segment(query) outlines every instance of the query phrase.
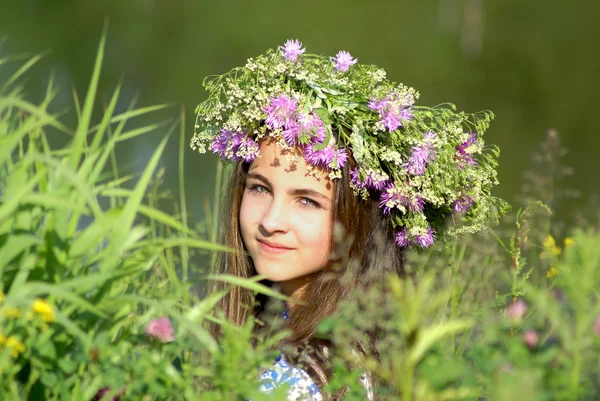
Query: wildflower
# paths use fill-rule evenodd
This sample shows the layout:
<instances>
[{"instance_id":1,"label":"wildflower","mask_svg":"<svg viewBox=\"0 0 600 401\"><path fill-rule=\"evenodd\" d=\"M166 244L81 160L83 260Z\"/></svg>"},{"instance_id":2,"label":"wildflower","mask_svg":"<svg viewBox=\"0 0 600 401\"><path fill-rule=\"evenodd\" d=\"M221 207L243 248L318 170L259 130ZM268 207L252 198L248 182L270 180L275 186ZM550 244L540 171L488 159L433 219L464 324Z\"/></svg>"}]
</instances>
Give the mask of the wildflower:
<instances>
[{"instance_id":1,"label":"wildflower","mask_svg":"<svg viewBox=\"0 0 600 401\"><path fill-rule=\"evenodd\" d=\"M6 341L6 337L0 332L0 345L4 345Z\"/></svg>"},{"instance_id":2,"label":"wildflower","mask_svg":"<svg viewBox=\"0 0 600 401\"><path fill-rule=\"evenodd\" d=\"M523 340L526 345L531 349L536 347L539 341L538 335L536 331L534 330L526 330L523 334Z\"/></svg>"},{"instance_id":3,"label":"wildflower","mask_svg":"<svg viewBox=\"0 0 600 401\"><path fill-rule=\"evenodd\" d=\"M302 43L297 40L287 40L284 45L279 48L283 51L283 58L295 62L298 56L304 53L306 49L302 47Z\"/></svg>"},{"instance_id":4,"label":"wildflower","mask_svg":"<svg viewBox=\"0 0 600 401\"><path fill-rule=\"evenodd\" d=\"M343 72L348 71L349 67L357 63L357 59L353 59L350 53L346 51L341 51L337 53L336 57L331 60L335 62L334 67L339 71Z\"/></svg>"},{"instance_id":5,"label":"wildflower","mask_svg":"<svg viewBox=\"0 0 600 401\"><path fill-rule=\"evenodd\" d=\"M464 169L468 165L473 166L477 164L477 162L472 155L471 146L475 144L477 139L477 133L473 132L467 140L456 147L455 159L457 162L459 168Z\"/></svg>"},{"instance_id":6,"label":"wildflower","mask_svg":"<svg viewBox=\"0 0 600 401\"><path fill-rule=\"evenodd\" d=\"M0 291L0 303L2 303L5 297L4 293Z\"/></svg>"},{"instance_id":7,"label":"wildflower","mask_svg":"<svg viewBox=\"0 0 600 401\"><path fill-rule=\"evenodd\" d=\"M546 239L544 241L542 245L543 245L544 251L540 253L540 258L543 259L547 259L551 257L557 257L561 254L561 250L560 248L556 246L556 244L555 240L552 235L548 235Z\"/></svg>"},{"instance_id":8,"label":"wildflower","mask_svg":"<svg viewBox=\"0 0 600 401\"><path fill-rule=\"evenodd\" d=\"M250 138L246 135L239 134L240 138L234 150L235 159L242 160L247 163L252 162L256 158L259 153L259 146L257 142Z\"/></svg>"},{"instance_id":9,"label":"wildflower","mask_svg":"<svg viewBox=\"0 0 600 401\"><path fill-rule=\"evenodd\" d=\"M571 237L566 237L564 240L564 246L566 247L570 247L575 245L575 243L574 239L570 238Z\"/></svg>"},{"instance_id":10,"label":"wildflower","mask_svg":"<svg viewBox=\"0 0 600 401\"><path fill-rule=\"evenodd\" d=\"M517 299L517 300L513 302L510 306L508 306L505 313L508 318L514 321L520 321L524 317L527 312L528 308L527 304L521 299Z\"/></svg>"},{"instance_id":11,"label":"wildflower","mask_svg":"<svg viewBox=\"0 0 600 401\"><path fill-rule=\"evenodd\" d=\"M327 167L337 169L341 169L346 163L349 158L345 149L337 149L335 145L332 143L320 150L315 150L313 145L306 146L304 156L306 161L311 164L316 166Z\"/></svg>"},{"instance_id":12,"label":"wildflower","mask_svg":"<svg viewBox=\"0 0 600 401\"><path fill-rule=\"evenodd\" d=\"M402 212L407 208L415 212L422 212L424 208L425 202L423 198L404 189L396 186L392 183L387 183L384 189L380 196L380 208L382 208L384 215L389 215L394 207L399 208Z\"/></svg>"},{"instance_id":13,"label":"wildflower","mask_svg":"<svg viewBox=\"0 0 600 401\"><path fill-rule=\"evenodd\" d=\"M314 144L319 143L323 143L326 137L326 129L322 120L315 114L312 113L310 114L300 114L297 120L291 122L289 128L282 132L282 136L290 146L295 146L301 143L305 144L309 142Z\"/></svg>"},{"instance_id":14,"label":"wildflower","mask_svg":"<svg viewBox=\"0 0 600 401\"><path fill-rule=\"evenodd\" d=\"M594 327L594 331L596 335L600 336L600 316L598 316L595 321Z\"/></svg>"},{"instance_id":15,"label":"wildflower","mask_svg":"<svg viewBox=\"0 0 600 401\"><path fill-rule=\"evenodd\" d=\"M453 206L453 210L458 213L465 213L472 206L474 202L472 198L468 195L463 195L454 202Z\"/></svg>"},{"instance_id":16,"label":"wildflower","mask_svg":"<svg viewBox=\"0 0 600 401\"><path fill-rule=\"evenodd\" d=\"M170 319L167 317L160 317L149 322L146 327L146 334L153 339L158 340L164 343L171 342L175 340L173 328Z\"/></svg>"},{"instance_id":17,"label":"wildflower","mask_svg":"<svg viewBox=\"0 0 600 401\"><path fill-rule=\"evenodd\" d=\"M433 160L434 154L432 148L429 144L422 145L413 147L412 154L408 162L402 165L409 174L418 175L423 175L428 164Z\"/></svg>"},{"instance_id":18,"label":"wildflower","mask_svg":"<svg viewBox=\"0 0 600 401\"><path fill-rule=\"evenodd\" d=\"M44 300L39 298L34 300L33 307L34 312L40 315L44 322L54 322L56 319L56 314L54 308L48 303Z\"/></svg>"},{"instance_id":19,"label":"wildflower","mask_svg":"<svg viewBox=\"0 0 600 401\"><path fill-rule=\"evenodd\" d=\"M272 129L278 129L284 127L288 130L293 122L293 118L297 107L297 101L288 97L284 94L282 94L277 98L271 98L269 105L264 110L268 117L265 120L265 124Z\"/></svg>"},{"instance_id":20,"label":"wildflower","mask_svg":"<svg viewBox=\"0 0 600 401\"><path fill-rule=\"evenodd\" d=\"M25 345L15 336L10 336L5 340L4 344L6 348L10 349L10 355L14 358L18 358L19 354L24 352L25 350Z\"/></svg>"},{"instance_id":21,"label":"wildflower","mask_svg":"<svg viewBox=\"0 0 600 401\"><path fill-rule=\"evenodd\" d=\"M409 246L413 242L409 240L407 230L404 226L400 231L397 232L395 238L395 242L397 246L403 248Z\"/></svg>"},{"instance_id":22,"label":"wildflower","mask_svg":"<svg viewBox=\"0 0 600 401\"><path fill-rule=\"evenodd\" d=\"M367 188L376 191L380 191L384 189L389 183L389 177L386 173L382 172L376 172L370 169L366 172L366 176L363 182L362 180L361 182L360 175L358 168L350 170L351 184L358 188Z\"/></svg>"},{"instance_id":23,"label":"wildflower","mask_svg":"<svg viewBox=\"0 0 600 401\"><path fill-rule=\"evenodd\" d=\"M232 137L232 131L224 129L221 129L218 135L214 138L212 143L209 149L214 153L218 154L222 159L227 159L226 152L229 144Z\"/></svg>"},{"instance_id":24,"label":"wildflower","mask_svg":"<svg viewBox=\"0 0 600 401\"><path fill-rule=\"evenodd\" d=\"M392 100L386 97L386 98L379 100L372 98L368 103L368 107L372 110L377 111L380 117L380 123L390 132L394 131L403 125L403 121L409 121L412 117L412 112L407 111L407 107L397 100Z\"/></svg>"},{"instance_id":25,"label":"wildflower","mask_svg":"<svg viewBox=\"0 0 600 401\"><path fill-rule=\"evenodd\" d=\"M426 233L415 235L415 243L417 243L422 248L426 248L430 246L434 243L435 239L435 231L430 227L429 226L425 232Z\"/></svg>"},{"instance_id":26,"label":"wildflower","mask_svg":"<svg viewBox=\"0 0 600 401\"><path fill-rule=\"evenodd\" d=\"M546 273L546 277L549 278L554 278L561 274L558 268L554 266L552 266Z\"/></svg>"}]
</instances>

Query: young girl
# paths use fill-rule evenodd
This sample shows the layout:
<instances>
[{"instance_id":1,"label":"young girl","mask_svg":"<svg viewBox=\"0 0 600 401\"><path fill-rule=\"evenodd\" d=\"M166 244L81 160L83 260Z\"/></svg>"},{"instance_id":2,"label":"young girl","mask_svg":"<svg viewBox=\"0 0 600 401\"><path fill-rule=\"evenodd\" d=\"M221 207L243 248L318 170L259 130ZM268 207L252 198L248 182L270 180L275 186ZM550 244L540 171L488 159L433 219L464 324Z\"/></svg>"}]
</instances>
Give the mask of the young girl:
<instances>
[{"instance_id":1,"label":"young girl","mask_svg":"<svg viewBox=\"0 0 600 401\"><path fill-rule=\"evenodd\" d=\"M497 183L495 170L497 150L483 153L482 135L494 115L490 112L474 114L456 113L452 105L432 108L415 105L419 94L411 88L389 82L383 70L371 65L361 65L347 52L341 51L333 58L307 54L299 41L289 41L278 49L248 60L246 65L204 82L210 96L196 108L196 130L191 147L203 154L207 148L235 164L224 208L222 242L238 252L223 255L220 272L248 278L260 274L291 298L283 317L292 334L287 341L302 353L301 361L291 355L283 355L262 376L262 389L268 392L284 383L289 385L288 399L322 400L322 387L330 380L329 362L335 345L314 336L319 322L334 312L340 300L347 299L355 291L381 285L388 274L403 275L403 252L407 247L426 248L443 236L477 231L496 213L498 202L490 196L490 188ZM228 320L240 325L251 318L260 319L267 303L244 288L234 287L221 302ZM356 344L356 353L376 346L374 335L364 344ZM372 377L365 375L363 380L370 398L374 398Z\"/></svg>"}]
</instances>

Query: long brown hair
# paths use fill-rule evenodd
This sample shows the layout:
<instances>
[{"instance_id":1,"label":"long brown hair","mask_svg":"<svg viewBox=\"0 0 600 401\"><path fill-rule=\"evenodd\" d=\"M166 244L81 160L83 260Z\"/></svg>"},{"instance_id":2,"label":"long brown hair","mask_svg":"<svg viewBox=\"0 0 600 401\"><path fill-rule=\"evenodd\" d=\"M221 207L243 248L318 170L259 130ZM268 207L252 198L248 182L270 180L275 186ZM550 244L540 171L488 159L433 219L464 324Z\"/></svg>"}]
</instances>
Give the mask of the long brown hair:
<instances>
[{"instance_id":1,"label":"long brown hair","mask_svg":"<svg viewBox=\"0 0 600 401\"><path fill-rule=\"evenodd\" d=\"M329 363L332 345L330 341L314 337L317 323L333 313L340 300L348 298L354 289L363 287L382 286L384 278L391 273L404 275L402 251L395 245L394 232L389 220L381 213L378 200L373 196L363 199L355 195L350 185L350 170L355 163L350 154L350 160L342 170L342 178L334 181L334 207L333 212L335 228L332 240L332 259L327 267L314 274L302 294L303 302L292 309L286 326L292 333L288 341L296 349L309 352L302 352L302 365L322 388L330 378ZM233 248L237 252L221 254L217 264L219 272L247 278L257 275L252 261L245 251L239 224L239 215L249 164L238 162L230 178L223 209L221 240L223 245ZM252 291L235 286L221 299L221 309L228 320L240 326L251 316L257 318L263 314L267 300L255 297ZM362 352L376 341L371 337L368 344L357 344L357 351ZM215 282L212 289L224 289L224 284ZM219 326L215 325L212 329L214 335L219 336ZM342 275L348 279L336 279Z\"/></svg>"}]
</instances>

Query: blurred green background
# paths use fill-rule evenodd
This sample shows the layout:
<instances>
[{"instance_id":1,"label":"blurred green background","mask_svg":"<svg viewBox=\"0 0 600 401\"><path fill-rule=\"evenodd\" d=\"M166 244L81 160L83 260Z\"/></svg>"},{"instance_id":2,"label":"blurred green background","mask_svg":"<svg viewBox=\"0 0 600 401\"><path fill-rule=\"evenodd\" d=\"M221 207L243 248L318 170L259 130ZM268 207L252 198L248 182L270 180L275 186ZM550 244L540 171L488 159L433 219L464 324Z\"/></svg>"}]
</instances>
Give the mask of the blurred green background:
<instances>
[{"instance_id":1,"label":"blurred green background","mask_svg":"<svg viewBox=\"0 0 600 401\"><path fill-rule=\"evenodd\" d=\"M493 110L497 116L485 139L501 147L500 182L495 194L513 202L521 184L522 172L531 166L531 154L550 128L557 129L570 153L563 160L576 172L560 185L581 191L581 198L555 206L564 217L587 204L590 195L599 192L598 161L597 101L600 97L600 45L599 2L568 2L553 0L423 0L419 1L347 0L289 2L268 0L258 1L127 0L113 1L69 0L0 0L0 36L5 36L0 55L50 51L30 74L26 86L30 100L40 100L52 73L61 90L53 109L57 111L72 106L72 88L84 97L105 18L109 18L109 32L100 92L107 99L121 80L124 85L120 107L124 109L138 94L140 107L163 102L175 105L160 117L178 118L180 105L185 105L188 141L193 132L193 108L206 96L200 84L204 75L221 73L268 49L282 44L289 38L299 38L310 52L334 55L340 49L348 50L363 63L377 64L387 70L389 79L414 87L421 92L421 103L432 105L451 101L464 111ZM199 156L186 148L186 188L192 224L203 219L205 198L212 199L216 156ZM132 171L141 167L165 131L121 145L118 155L121 164ZM163 162L167 187L177 194L177 139L173 137ZM9 74L3 65L0 78ZM67 138L57 133L57 143Z\"/></svg>"}]
</instances>

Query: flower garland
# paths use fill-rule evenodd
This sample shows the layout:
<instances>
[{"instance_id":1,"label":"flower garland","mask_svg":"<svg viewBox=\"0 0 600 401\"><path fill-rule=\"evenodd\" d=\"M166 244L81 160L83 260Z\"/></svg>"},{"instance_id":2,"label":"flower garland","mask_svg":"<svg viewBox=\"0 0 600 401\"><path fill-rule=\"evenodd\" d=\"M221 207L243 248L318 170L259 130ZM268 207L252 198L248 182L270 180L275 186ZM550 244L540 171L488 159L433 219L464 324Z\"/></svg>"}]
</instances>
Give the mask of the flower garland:
<instances>
[{"instance_id":1,"label":"flower garland","mask_svg":"<svg viewBox=\"0 0 600 401\"><path fill-rule=\"evenodd\" d=\"M303 156L316 175L325 170L331 179L340 178L342 169L352 156L355 164L350 170L350 184L357 196L377 198L383 214L388 215L396 231L396 242L399 247L417 246L427 248L443 233L451 235L479 230L508 210L506 202L490 195L491 188L498 183L496 169L499 150L494 145L485 149L482 137L494 115L488 111L471 114L458 112L452 103L430 108L416 104L419 94L412 88L388 81L384 70L372 65L360 65L347 51L341 51L334 57L307 54L299 41L290 40L276 50L271 50L222 75L205 79L203 84L210 95L196 109L197 118L191 148L204 154L207 147L226 161L251 163L259 154L259 141L266 137L275 138L280 146L297 156Z\"/></svg>"}]
</instances>

